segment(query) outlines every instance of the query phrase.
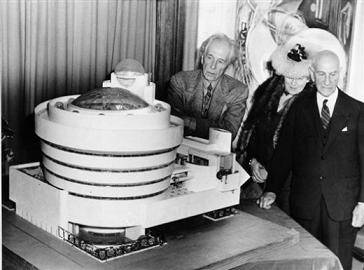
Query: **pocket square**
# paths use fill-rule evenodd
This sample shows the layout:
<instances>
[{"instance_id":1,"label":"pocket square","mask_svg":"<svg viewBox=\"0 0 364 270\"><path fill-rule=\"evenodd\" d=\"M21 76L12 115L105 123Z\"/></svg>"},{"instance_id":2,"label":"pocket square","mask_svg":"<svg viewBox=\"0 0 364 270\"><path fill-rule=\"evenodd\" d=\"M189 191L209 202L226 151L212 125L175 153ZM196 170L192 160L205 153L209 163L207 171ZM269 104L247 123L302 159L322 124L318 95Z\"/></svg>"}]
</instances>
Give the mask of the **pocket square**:
<instances>
[{"instance_id":1,"label":"pocket square","mask_svg":"<svg viewBox=\"0 0 364 270\"><path fill-rule=\"evenodd\" d=\"M348 130L347 126L345 127L340 131L344 132L347 132Z\"/></svg>"}]
</instances>

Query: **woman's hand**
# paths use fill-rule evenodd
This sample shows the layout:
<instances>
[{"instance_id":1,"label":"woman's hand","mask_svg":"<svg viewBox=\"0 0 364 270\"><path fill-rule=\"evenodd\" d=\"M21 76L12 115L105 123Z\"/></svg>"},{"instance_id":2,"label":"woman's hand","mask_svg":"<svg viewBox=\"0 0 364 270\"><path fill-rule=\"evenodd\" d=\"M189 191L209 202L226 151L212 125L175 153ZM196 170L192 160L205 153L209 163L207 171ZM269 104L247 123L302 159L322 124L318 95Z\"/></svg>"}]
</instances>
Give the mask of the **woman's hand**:
<instances>
[{"instance_id":1,"label":"woman's hand","mask_svg":"<svg viewBox=\"0 0 364 270\"><path fill-rule=\"evenodd\" d=\"M259 183L263 183L266 181L268 174L268 173L262 164L260 164L254 157L250 162L250 164L252 172L252 177L253 181Z\"/></svg>"},{"instance_id":2,"label":"woman's hand","mask_svg":"<svg viewBox=\"0 0 364 270\"><path fill-rule=\"evenodd\" d=\"M260 208L266 209L270 209L272 204L273 204L276 199L276 194L272 192L266 192L257 200L257 204L258 204Z\"/></svg>"}]
</instances>

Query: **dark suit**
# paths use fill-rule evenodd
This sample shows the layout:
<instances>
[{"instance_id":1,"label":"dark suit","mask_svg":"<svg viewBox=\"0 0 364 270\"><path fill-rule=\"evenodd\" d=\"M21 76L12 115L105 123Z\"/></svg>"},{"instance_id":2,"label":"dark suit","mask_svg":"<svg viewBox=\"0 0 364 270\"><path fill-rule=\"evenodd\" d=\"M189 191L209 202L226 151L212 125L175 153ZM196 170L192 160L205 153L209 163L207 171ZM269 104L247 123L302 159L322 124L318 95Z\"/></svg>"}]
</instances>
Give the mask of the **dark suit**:
<instances>
[{"instance_id":1,"label":"dark suit","mask_svg":"<svg viewBox=\"0 0 364 270\"><path fill-rule=\"evenodd\" d=\"M339 90L337 99L327 132L323 129L317 105L316 91L297 100L292 107L280 136L279 147L274 154L270 171L270 176L267 182L267 191L279 192L282 182L292 169L292 177L290 207L291 214L294 218L338 255L345 269L351 267L351 250L355 241L356 230L351 226L352 212L358 202L364 202L364 105L360 102L355 100ZM324 223L334 224L340 232L333 232L331 228L322 224L322 215L327 219ZM320 232L315 229L320 225Z\"/></svg>"},{"instance_id":2,"label":"dark suit","mask_svg":"<svg viewBox=\"0 0 364 270\"><path fill-rule=\"evenodd\" d=\"M196 121L196 130L189 135L205 138L207 138L209 127L215 127L225 129L231 132L233 139L237 133L245 112L246 104L246 100L248 96L248 88L242 83L227 75L222 75L222 77L214 89L211 102L209 109L207 118L201 118L202 103L204 94L203 89L202 70L195 70L193 71L183 71L178 73L171 78L168 93L168 101L172 109L172 114L183 118L184 116L193 117Z\"/></svg>"}]
</instances>

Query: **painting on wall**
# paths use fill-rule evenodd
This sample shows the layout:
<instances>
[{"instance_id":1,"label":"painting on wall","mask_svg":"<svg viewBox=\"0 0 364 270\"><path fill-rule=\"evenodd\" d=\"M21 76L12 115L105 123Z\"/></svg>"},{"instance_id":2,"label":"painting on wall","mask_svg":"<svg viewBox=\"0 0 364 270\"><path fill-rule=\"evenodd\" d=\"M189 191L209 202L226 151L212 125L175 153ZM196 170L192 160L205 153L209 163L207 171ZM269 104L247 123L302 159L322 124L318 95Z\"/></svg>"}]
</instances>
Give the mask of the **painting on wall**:
<instances>
[{"instance_id":1,"label":"painting on wall","mask_svg":"<svg viewBox=\"0 0 364 270\"><path fill-rule=\"evenodd\" d=\"M336 0L332 1L316 0L304 0L298 9L303 13L306 23L310 27L314 27L326 29L332 33L337 36L344 46L347 52L350 48L351 32L351 28L352 28L355 3L355 0Z\"/></svg>"},{"instance_id":2,"label":"painting on wall","mask_svg":"<svg viewBox=\"0 0 364 270\"><path fill-rule=\"evenodd\" d=\"M351 32L353 21L356 0L277 0L263 1L253 0L237 0L237 14L235 26L236 32L235 38L238 42L240 47L240 60L235 70L235 76L248 85L252 93L258 85L264 81L270 74L266 66L271 54L277 46L283 43L294 35L301 33L310 28L318 28L328 31L327 35L334 35L342 53L342 58L345 60L345 53L350 60ZM348 61L343 61L346 63L342 74L342 88L346 83ZM344 50L341 48L340 42Z\"/></svg>"},{"instance_id":3,"label":"painting on wall","mask_svg":"<svg viewBox=\"0 0 364 270\"><path fill-rule=\"evenodd\" d=\"M356 2L356 0L333 0L329 1L325 0L303 0L301 4L298 9L302 13L308 27L322 28L330 32L336 36L340 41L343 46L347 56L348 61L350 61L351 51L352 29L354 18L354 13Z\"/></svg>"}]
</instances>

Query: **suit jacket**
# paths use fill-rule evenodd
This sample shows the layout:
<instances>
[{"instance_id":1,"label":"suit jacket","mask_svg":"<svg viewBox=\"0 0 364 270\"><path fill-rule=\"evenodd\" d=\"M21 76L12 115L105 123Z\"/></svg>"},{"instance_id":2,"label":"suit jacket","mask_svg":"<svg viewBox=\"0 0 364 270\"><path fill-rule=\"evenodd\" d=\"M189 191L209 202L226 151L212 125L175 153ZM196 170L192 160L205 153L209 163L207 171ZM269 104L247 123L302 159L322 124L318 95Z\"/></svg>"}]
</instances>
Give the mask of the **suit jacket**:
<instances>
[{"instance_id":1,"label":"suit jacket","mask_svg":"<svg viewBox=\"0 0 364 270\"><path fill-rule=\"evenodd\" d=\"M278 145L272 159L269 178L267 182L267 191L278 192L290 170L292 170L292 176L290 205L292 216L308 219L312 218L312 210L319 207L322 196L326 203L330 217L338 222L352 217L352 211L358 202L364 202L364 104L350 97L343 92L339 90L338 96L330 122L329 129L325 137L318 109L315 91L299 99L294 103L282 129Z\"/></svg>"},{"instance_id":2,"label":"suit jacket","mask_svg":"<svg viewBox=\"0 0 364 270\"><path fill-rule=\"evenodd\" d=\"M209 108L207 119L201 118L202 103L204 94L203 91L202 70L196 70L192 71L183 71L178 73L171 78L168 93L168 101L171 106L171 113L182 118L186 116L196 119L196 130L190 135L204 138L208 138L208 133L209 127L216 127L231 131L233 139L237 133L244 115L246 106L246 100L248 96L248 88L242 83L227 75L222 75L222 78L216 86L212 96L211 104Z\"/></svg>"}]
</instances>

